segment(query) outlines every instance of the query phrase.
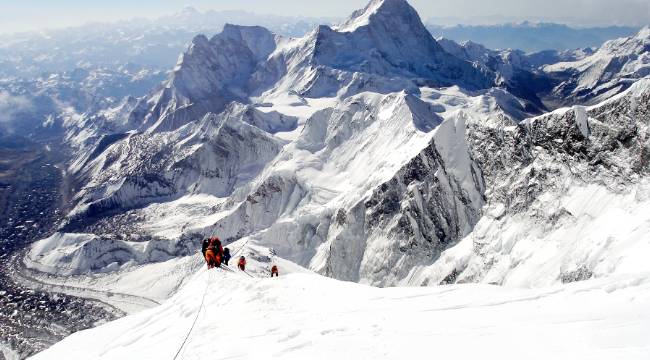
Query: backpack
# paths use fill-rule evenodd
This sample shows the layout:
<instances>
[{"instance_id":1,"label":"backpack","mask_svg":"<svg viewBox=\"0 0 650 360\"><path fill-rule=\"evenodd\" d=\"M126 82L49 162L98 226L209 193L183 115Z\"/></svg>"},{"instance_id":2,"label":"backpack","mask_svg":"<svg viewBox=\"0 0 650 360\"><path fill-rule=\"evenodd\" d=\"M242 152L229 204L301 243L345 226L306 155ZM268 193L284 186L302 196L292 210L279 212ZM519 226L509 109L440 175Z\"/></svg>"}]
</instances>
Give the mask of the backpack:
<instances>
[{"instance_id":1,"label":"backpack","mask_svg":"<svg viewBox=\"0 0 650 360\"><path fill-rule=\"evenodd\" d=\"M221 249L221 244L220 240L216 237L214 237L210 239L210 243L209 247L213 249L213 251L219 251L220 247Z\"/></svg>"}]
</instances>

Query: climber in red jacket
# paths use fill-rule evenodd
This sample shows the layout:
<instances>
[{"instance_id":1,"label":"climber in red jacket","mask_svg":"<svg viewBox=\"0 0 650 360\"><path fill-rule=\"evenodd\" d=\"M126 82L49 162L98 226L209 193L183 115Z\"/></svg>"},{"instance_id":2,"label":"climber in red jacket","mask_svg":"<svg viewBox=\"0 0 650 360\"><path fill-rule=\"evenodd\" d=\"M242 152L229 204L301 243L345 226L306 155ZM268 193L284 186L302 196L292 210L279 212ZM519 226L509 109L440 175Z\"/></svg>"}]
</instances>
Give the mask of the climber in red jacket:
<instances>
[{"instance_id":1,"label":"climber in red jacket","mask_svg":"<svg viewBox=\"0 0 650 360\"><path fill-rule=\"evenodd\" d=\"M223 258L223 250L221 242L219 238L215 236L210 239L209 244L205 252L205 257L207 265L209 269L216 267L221 267L221 262Z\"/></svg>"}]
</instances>

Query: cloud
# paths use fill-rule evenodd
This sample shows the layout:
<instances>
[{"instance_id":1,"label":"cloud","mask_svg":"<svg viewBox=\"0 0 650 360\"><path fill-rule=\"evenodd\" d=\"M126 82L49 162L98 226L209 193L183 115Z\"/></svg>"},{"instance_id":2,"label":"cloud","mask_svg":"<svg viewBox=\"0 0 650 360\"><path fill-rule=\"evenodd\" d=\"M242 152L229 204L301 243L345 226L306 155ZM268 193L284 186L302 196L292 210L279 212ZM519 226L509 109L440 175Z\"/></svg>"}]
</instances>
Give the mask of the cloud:
<instances>
[{"instance_id":1,"label":"cloud","mask_svg":"<svg viewBox=\"0 0 650 360\"><path fill-rule=\"evenodd\" d=\"M15 117L19 114L33 109L34 105L31 100L24 96L20 95L13 95L6 91L0 91L0 123L8 124L14 121Z\"/></svg>"}]
</instances>

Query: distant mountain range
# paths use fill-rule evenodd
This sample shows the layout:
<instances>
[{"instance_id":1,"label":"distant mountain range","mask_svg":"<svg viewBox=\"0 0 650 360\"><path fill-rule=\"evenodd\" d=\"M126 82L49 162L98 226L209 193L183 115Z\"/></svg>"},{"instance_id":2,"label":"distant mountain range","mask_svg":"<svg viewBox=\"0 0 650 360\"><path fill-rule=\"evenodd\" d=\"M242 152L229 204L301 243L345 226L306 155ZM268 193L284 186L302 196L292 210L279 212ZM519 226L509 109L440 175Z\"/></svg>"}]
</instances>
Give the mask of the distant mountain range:
<instances>
[{"instance_id":1,"label":"distant mountain range","mask_svg":"<svg viewBox=\"0 0 650 360\"><path fill-rule=\"evenodd\" d=\"M221 31L226 23L242 25L258 25L263 26L278 34L286 36L301 36L318 25L333 22L328 18L287 17L282 16L257 14L244 11L199 11L191 7L185 7L182 11L151 20L139 18L109 23L90 23L85 25L67 28L9 34L0 34L0 76L36 76L50 72L68 71L77 68L108 67L114 70L126 64L159 69L167 69L173 66L178 56L186 47L194 36L198 34L212 35Z\"/></svg>"},{"instance_id":2,"label":"distant mountain range","mask_svg":"<svg viewBox=\"0 0 650 360\"><path fill-rule=\"evenodd\" d=\"M611 39L631 36L638 32L640 28L621 26L577 28L555 23L540 23L524 22L510 24L488 25L467 25L445 26L428 23L427 27L434 37L442 37L460 42L468 40L485 46L492 49L517 49L529 52L548 50L562 50L592 47L598 47L606 41Z\"/></svg>"},{"instance_id":3,"label":"distant mountain range","mask_svg":"<svg viewBox=\"0 0 650 360\"><path fill-rule=\"evenodd\" d=\"M257 25L262 26L279 35L290 37L300 37L322 24L332 24L339 21L335 18L319 18L297 17L257 14L244 11L200 11L190 6L178 12L155 19L134 19L110 23L92 23L76 27L10 34L0 34L0 77L7 76L33 77L52 72L70 71L79 68L108 67L113 70L125 65L159 69L167 69L173 66L178 54L183 51L195 35L202 34L209 36L220 32L226 23L241 25ZM563 50L601 46L606 40L631 36L640 29L632 27L574 28L563 24L525 22L517 24L466 26L467 25L443 26L428 22L427 28L435 38L442 37L459 42L469 40L492 49L519 49L527 52L545 50Z\"/></svg>"}]
</instances>

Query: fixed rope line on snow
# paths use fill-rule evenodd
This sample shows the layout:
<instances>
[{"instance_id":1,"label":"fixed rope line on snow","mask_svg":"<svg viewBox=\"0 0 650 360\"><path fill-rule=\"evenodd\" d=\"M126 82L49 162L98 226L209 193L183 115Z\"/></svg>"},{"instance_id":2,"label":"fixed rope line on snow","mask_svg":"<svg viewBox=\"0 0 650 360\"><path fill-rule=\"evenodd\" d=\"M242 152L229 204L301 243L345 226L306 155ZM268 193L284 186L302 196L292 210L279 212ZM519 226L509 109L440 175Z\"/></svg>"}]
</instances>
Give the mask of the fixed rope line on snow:
<instances>
[{"instance_id":1,"label":"fixed rope line on snow","mask_svg":"<svg viewBox=\"0 0 650 360\"><path fill-rule=\"evenodd\" d=\"M186 336L178 350L175 355L173 359L176 360L179 355L184 347L192 332L197 322L199 315L204 307L204 303L208 288L209 288L210 281L210 276L211 272L209 271L210 269L208 271L208 276L205 287L200 306L198 311L197 312L192 324Z\"/></svg>"},{"instance_id":2,"label":"fixed rope line on snow","mask_svg":"<svg viewBox=\"0 0 650 360\"><path fill-rule=\"evenodd\" d=\"M200 314L203 309L204 305L205 298L207 294L207 291L209 287L210 281L209 281L212 273L209 268L208 273L208 277L202 298L201 303L192 324L181 345L172 360L176 360L180 354L187 342L196 324ZM233 257L241 251L247 244L249 240L247 238L246 242L233 253ZM244 271L243 272L252 278L255 277ZM233 269L228 269L231 271Z\"/></svg>"},{"instance_id":3,"label":"fixed rope line on snow","mask_svg":"<svg viewBox=\"0 0 650 360\"><path fill-rule=\"evenodd\" d=\"M233 257L237 254L242 250L243 250L249 241L251 239L247 239L242 246L239 247L232 255Z\"/></svg>"},{"instance_id":4,"label":"fixed rope line on snow","mask_svg":"<svg viewBox=\"0 0 650 360\"><path fill-rule=\"evenodd\" d=\"M238 250L233 253L232 257L234 258L236 254L237 254L242 250L243 250L249 241L251 239L247 239L242 246L240 246ZM253 276L244 270L241 271L250 277L253 278L255 277Z\"/></svg>"}]
</instances>

